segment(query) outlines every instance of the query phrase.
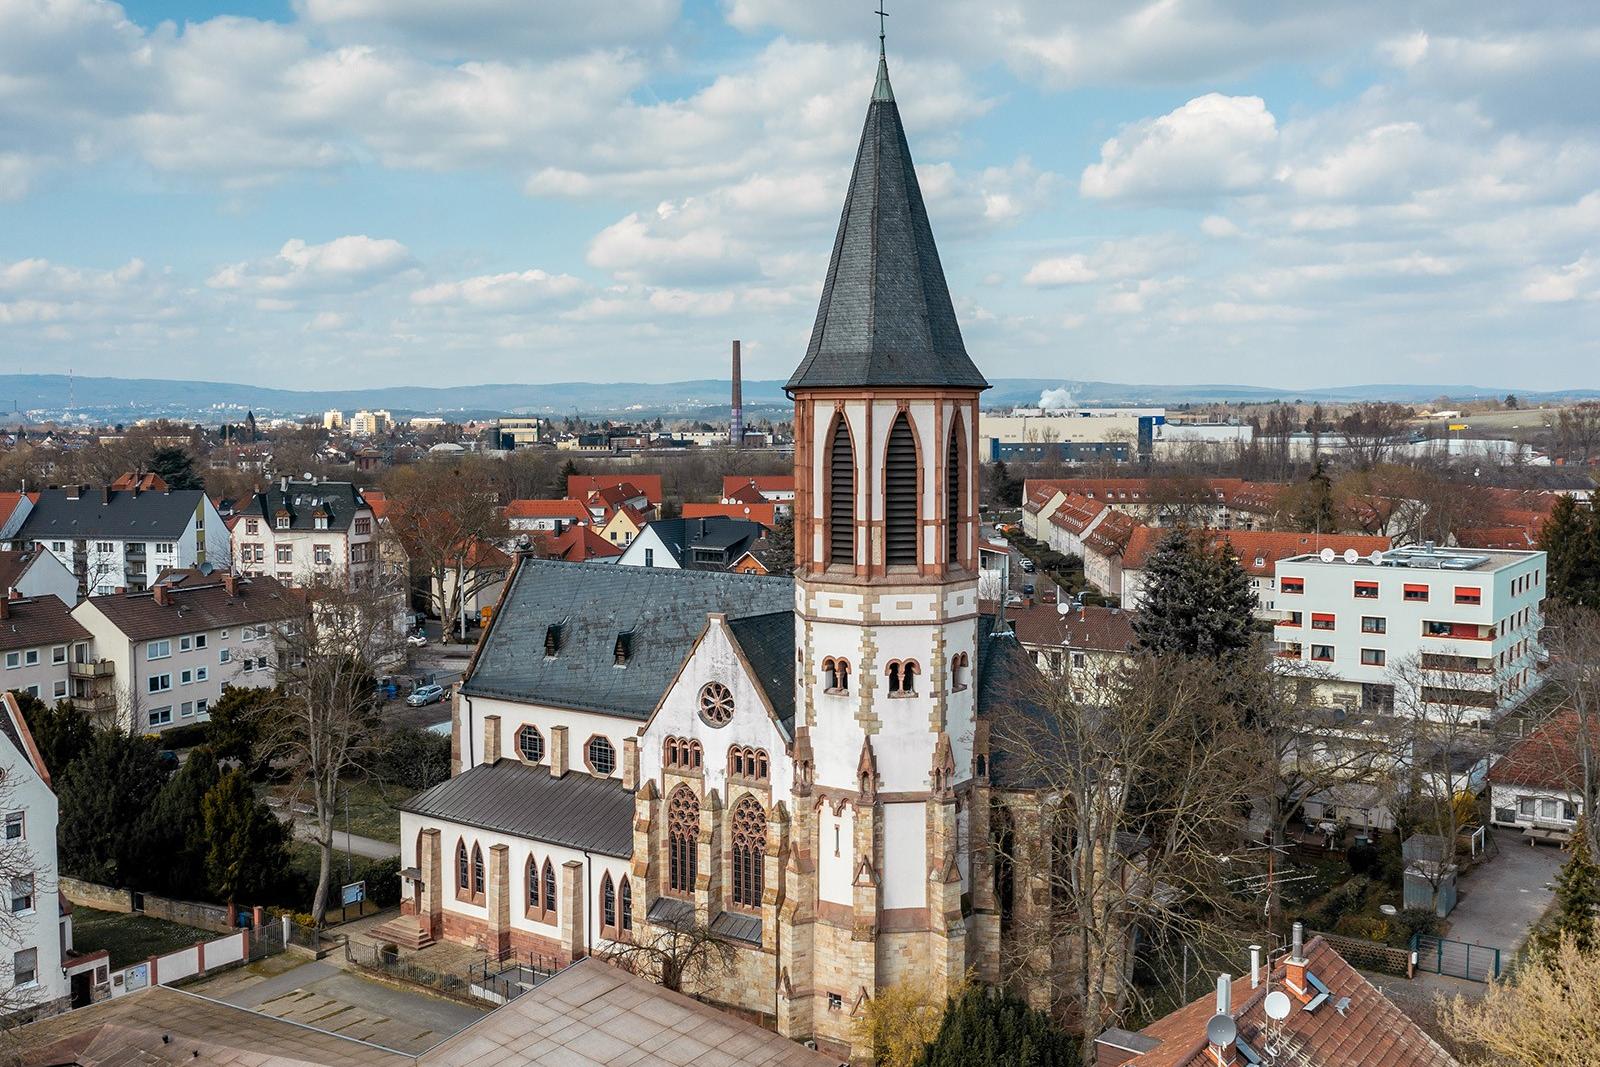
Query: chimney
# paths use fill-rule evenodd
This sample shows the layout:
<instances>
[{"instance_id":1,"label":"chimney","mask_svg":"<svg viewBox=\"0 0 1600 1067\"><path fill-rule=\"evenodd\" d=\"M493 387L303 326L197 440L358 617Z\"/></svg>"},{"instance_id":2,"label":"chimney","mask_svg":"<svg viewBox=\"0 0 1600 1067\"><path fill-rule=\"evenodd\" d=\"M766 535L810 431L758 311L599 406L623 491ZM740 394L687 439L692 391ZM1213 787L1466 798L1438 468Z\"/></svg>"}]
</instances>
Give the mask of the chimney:
<instances>
[{"instance_id":1,"label":"chimney","mask_svg":"<svg viewBox=\"0 0 1600 1067\"><path fill-rule=\"evenodd\" d=\"M9 602L11 598L9 596L5 599L0 599L0 620L8 619L10 613Z\"/></svg>"},{"instance_id":2,"label":"chimney","mask_svg":"<svg viewBox=\"0 0 1600 1067\"><path fill-rule=\"evenodd\" d=\"M1260 983L1261 951L1261 945L1250 945L1251 989L1258 988Z\"/></svg>"},{"instance_id":3,"label":"chimney","mask_svg":"<svg viewBox=\"0 0 1600 1067\"><path fill-rule=\"evenodd\" d=\"M1303 935L1303 923L1295 922L1292 929L1292 945L1290 954L1285 961L1285 983L1291 991L1302 999L1306 999L1307 989L1306 975L1307 961L1304 954Z\"/></svg>"},{"instance_id":4,"label":"chimney","mask_svg":"<svg viewBox=\"0 0 1600 1067\"><path fill-rule=\"evenodd\" d=\"M11 600L16 600L21 598L22 594L18 588L14 586L9 586L6 591L6 599Z\"/></svg>"},{"instance_id":5,"label":"chimney","mask_svg":"<svg viewBox=\"0 0 1600 1067\"><path fill-rule=\"evenodd\" d=\"M1237 1067L1240 1061L1237 1055L1237 1024L1232 1015L1231 996L1232 976L1226 973L1218 975L1215 1014L1208 1022L1206 1029L1206 1039L1211 1055L1207 1062L1216 1064L1220 1067Z\"/></svg>"},{"instance_id":6,"label":"chimney","mask_svg":"<svg viewBox=\"0 0 1600 1067\"><path fill-rule=\"evenodd\" d=\"M742 444L744 432L742 401L741 342L736 338L732 343L731 370L731 404L729 442L736 448Z\"/></svg>"},{"instance_id":7,"label":"chimney","mask_svg":"<svg viewBox=\"0 0 1600 1067\"><path fill-rule=\"evenodd\" d=\"M155 603L160 606L167 606L170 601L169 591L164 583L156 583L151 589Z\"/></svg>"},{"instance_id":8,"label":"chimney","mask_svg":"<svg viewBox=\"0 0 1600 1067\"><path fill-rule=\"evenodd\" d=\"M501 733L500 729L501 719L499 715L485 715L483 722L483 763L492 765L501 759Z\"/></svg>"},{"instance_id":9,"label":"chimney","mask_svg":"<svg viewBox=\"0 0 1600 1067\"><path fill-rule=\"evenodd\" d=\"M82 486L75 484L66 487L66 496L67 500L76 501L81 498Z\"/></svg>"},{"instance_id":10,"label":"chimney","mask_svg":"<svg viewBox=\"0 0 1600 1067\"><path fill-rule=\"evenodd\" d=\"M568 729L564 724L551 727L550 764L550 774L552 778L561 778L569 771Z\"/></svg>"},{"instance_id":11,"label":"chimney","mask_svg":"<svg viewBox=\"0 0 1600 1067\"><path fill-rule=\"evenodd\" d=\"M282 475L280 478L280 492L287 495L289 480L288 475Z\"/></svg>"},{"instance_id":12,"label":"chimney","mask_svg":"<svg viewBox=\"0 0 1600 1067\"><path fill-rule=\"evenodd\" d=\"M227 572L222 577L222 585L226 593L229 597L233 597L237 596L237 576L231 572Z\"/></svg>"}]
</instances>

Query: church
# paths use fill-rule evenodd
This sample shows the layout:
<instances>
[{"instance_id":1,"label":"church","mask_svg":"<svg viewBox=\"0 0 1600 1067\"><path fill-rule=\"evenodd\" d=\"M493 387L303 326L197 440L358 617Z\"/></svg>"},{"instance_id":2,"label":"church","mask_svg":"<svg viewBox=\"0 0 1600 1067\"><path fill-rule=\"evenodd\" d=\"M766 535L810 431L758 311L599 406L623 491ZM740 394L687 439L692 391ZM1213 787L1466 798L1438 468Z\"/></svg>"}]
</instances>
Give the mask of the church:
<instances>
[{"instance_id":1,"label":"church","mask_svg":"<svg viewBox=\"0 0 1600 1067\"><path fill-rule=\"evenodd\" d=\"M794 1038L850 1055L855 1018L877 991L908 978L948 986L972 969L984 982L1014 981L1047 1005L1049 981L1026 983L1002 941L1017 877L991 847L991 810L1028 805L988 748L988 724L1032 659L978 602L978 403L987 382L966 352L882 56L808 349L786 386L795 403L795 577L786 578L519 559L454 699L454 777L403 805L402 846L408 898L389 935L412 945L442 939L566 961L685 927L708 928L736 947L733 966L694 991ZM1008 814L1006 835L1029 825Z\"/></svg>"}]
</instances>

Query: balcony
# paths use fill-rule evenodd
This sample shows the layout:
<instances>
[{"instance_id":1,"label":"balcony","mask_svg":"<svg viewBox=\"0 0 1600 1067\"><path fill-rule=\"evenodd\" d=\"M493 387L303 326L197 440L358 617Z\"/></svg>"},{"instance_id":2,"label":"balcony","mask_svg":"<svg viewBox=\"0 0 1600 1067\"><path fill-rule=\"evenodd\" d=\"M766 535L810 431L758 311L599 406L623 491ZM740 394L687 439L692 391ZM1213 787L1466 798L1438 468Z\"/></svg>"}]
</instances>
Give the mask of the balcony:
<instances>
[{"instance_id":1,"label":"balcony","mask_svg":"<svg viewBox=\"0 0 1600 1067\"><path fill-rule=\"evenodd\" d=\"M114 694L99 694L86 696L76 696L71 698L72 706L78 710L93 715L111 715L116 709L116 698Z\"/></svg>"},{"instance_id":2,"label":"balcony","mask_svg":"<svg viewBox=\"0 0 1600 1067\"><path fill-rule=\"evenodd\" d=\"M114 662L108 659L102 659L83 663L75 661L69 664L69 673L71 677L76 678L93 679L111 677L114 673Z\"/></svg>"}]
</instances>

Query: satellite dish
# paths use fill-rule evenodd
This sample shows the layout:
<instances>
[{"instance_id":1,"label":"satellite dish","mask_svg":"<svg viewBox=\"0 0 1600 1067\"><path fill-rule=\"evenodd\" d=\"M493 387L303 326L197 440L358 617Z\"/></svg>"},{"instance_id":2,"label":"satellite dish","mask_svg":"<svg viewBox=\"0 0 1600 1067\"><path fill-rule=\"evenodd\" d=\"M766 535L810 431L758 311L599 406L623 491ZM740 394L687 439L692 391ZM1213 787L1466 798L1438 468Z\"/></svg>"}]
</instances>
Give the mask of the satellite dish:
<instances>
[{"instance_id":1,"label":"satellite dish","mask_svg":"<svg viewBox=\"0 0 1600 1067\"><path fill-rule=\"evenodd\" d=\"M1275 1021L1282 1021L1289 1016L1291 1009L1291 1002L1287 994L1279 990L1273 990L1267 994L1264 1003L1264 1009L1268 1017Z\"/></svg>"},{"instance_id":2,"label":"satellite dish","mask_svg":"<svg viewBox=\"0 0 1600 1067\"><path fill-rule=\"evenodd\" d=\"M1072 605L1070 598L1065 599L1059 599L1056 607L1059 614L1064 616L1070 612Z\"/></svg>"},{"instance_id":3,"label":"satellite dish","mask_svg":"<svg viewBox=\"0 0 1600 1067\"><path fill-rule=\"evenodd\" d=\"M1320 560L1325 563L1330 563L1334 561L1335 557L1334 551L1330 548L1323 548L1319 554Z\"/></svg>"},{"instance_id":4,"label":"satellite dish","mask_svg":"<svg viewBox=\"0 0 1600 1067\"><path fill-rule=\"evenodd\" d=\"M1347 548L1343 554L1343 559L1346 564L1353 564L1359 561L1359 554L1354 548Z\"/></svg>"},{"instance_id":5,"label":"satellite dish","mask_svg":"<svg viewBox=\"0 0 1600 1067\"><path fill-rule=\"evenodd\" d=\"M1224 1014L1219 1014L1212 1017L1207 1024L1206 1031L1207 1041L1214 1046L1228 1046L1233 1044L1237 1037L1237 1026L1234 1019Z\"/></svg>"},{"instance_id":6,"label":"satellite dish","mask_svg":"<svg viewBox=\"0 0 1600 1067\"><path fill-rule=\"evenodd\" d=\"M1368 558L1373 565L1382 565L1385 561L1386 557L1383 551L1375 549L1370 554Z\"/></svg>"}]
</instances>

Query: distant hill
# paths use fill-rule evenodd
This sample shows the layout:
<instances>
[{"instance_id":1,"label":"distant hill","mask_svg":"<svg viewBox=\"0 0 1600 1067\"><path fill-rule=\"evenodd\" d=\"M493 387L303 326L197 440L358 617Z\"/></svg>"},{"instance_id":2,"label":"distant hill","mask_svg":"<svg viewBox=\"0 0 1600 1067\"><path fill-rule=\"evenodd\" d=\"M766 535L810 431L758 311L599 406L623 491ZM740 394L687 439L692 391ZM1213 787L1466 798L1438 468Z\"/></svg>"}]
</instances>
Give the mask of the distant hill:
<instances>
[{"instance_id":1,"label":"distant hill","mask_svg":"<svg viewBox=\"0 0 1600 1067\"><path fill-rule=\"evenodd\" d=\"M727 380L703 379L665 383L503 383L441 387L388 386L359 389L298 391L235 383L180 380L74 377L60 375L0 374L0 419L15 411L42 410L55 413L70 409L125 418L160 415L201 420L237 417L231 409L252 409L258 414L309 414L331 409L383 408L399 414L433 413L462 418L497 413L562 414L717 415L727 408L729 388ZM1149 385L1037 378L999 378L984 396L986 406L1035 405L1046 391L1055 394L1056 406L1123 404L1161 406L1224 401L1265 402L1277 399L1346 403L1376 399L1423 405L1442 395L1461 401L1517 394L1524 403L1558 403L1600 395L1600 390L1529 391L1514 388L1427 384L1378 384L1301 389L1225 384ZM745 382L745 405L750 409L787 407L781 380Z\"/></svg>"}]
</instances>

